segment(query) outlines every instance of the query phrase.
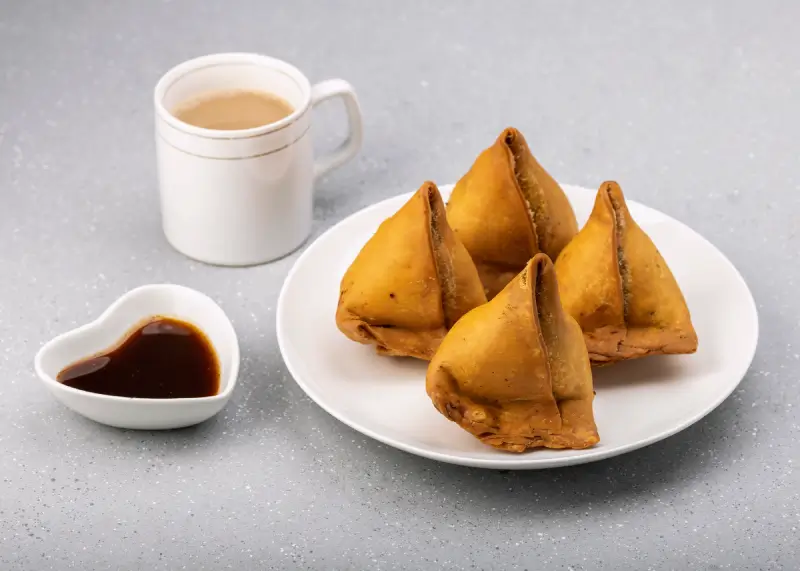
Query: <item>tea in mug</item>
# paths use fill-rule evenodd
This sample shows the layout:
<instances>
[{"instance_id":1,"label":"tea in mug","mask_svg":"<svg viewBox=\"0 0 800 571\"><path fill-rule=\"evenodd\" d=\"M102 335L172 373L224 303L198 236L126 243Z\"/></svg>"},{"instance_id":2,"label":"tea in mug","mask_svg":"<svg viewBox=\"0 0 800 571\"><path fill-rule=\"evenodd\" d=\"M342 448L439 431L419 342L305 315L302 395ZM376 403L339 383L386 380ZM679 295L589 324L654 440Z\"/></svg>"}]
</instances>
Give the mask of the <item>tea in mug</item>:
<instances>
[{"instance_id":1,"label":"tea in mug","mask_svg":"<svg viewBox=\"0 0 800 571\"><path fill-rule=\"evenodd\" d=\"M186 101L178 105L172 110L172 114L179 120L197 127L216 130L240 130L264 126L278 121L290 115L294 110L290 103L277 95L263 91L247 90L228 90L211 92Z\"/></svg>"}]
</instances>

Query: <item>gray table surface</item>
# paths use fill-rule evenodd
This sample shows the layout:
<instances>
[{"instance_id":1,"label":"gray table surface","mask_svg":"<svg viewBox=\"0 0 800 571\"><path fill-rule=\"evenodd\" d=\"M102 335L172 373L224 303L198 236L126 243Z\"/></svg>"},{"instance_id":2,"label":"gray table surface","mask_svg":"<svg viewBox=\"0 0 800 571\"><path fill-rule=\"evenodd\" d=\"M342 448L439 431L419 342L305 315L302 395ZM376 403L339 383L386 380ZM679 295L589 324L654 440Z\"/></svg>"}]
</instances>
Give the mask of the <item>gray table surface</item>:
<instances>
[{"instance_id":1,"label":"gray table surface","mask_svg":"<svg viewBox=\"0 0 800 571\"><path fill-rule=\"evenodd\" d=\"M798 265L800 90L800 4L785 2L385 2L164 1L122 2L0 0L0 569L565 569L797 569L800 562L800 383ZM319 183L313 235L372 202L416 188L423 179L453 182L507 124L522 129L540 160L562 181L589 186L614 177L632 197L690 224L726 253L746 278L758 303L762 336L753 366L737 391L706 419L668 440L622 457L579 467L538 472L503 473L439 464L379 444L340 424L310 401L288 375L275 342L275 305L281 283L297 256L249 269L225 269L196 264L170 249L161 232L155 179L151 89L163 71L186 58L218 51L256 51L291 60L315 80L340 76L357 86L365 116L365 145L359 158ZM194 429L155 433L116 430L90 422L57 404L34 376L31 359L43 341L95 317L121 293L148 282L176 282L200 289L220 302L237 327L244 355L239 386L226 410ZM340 108L322 109L316 128L320 148L332 147L343 122Z\"/></svg>"}]
</instances>

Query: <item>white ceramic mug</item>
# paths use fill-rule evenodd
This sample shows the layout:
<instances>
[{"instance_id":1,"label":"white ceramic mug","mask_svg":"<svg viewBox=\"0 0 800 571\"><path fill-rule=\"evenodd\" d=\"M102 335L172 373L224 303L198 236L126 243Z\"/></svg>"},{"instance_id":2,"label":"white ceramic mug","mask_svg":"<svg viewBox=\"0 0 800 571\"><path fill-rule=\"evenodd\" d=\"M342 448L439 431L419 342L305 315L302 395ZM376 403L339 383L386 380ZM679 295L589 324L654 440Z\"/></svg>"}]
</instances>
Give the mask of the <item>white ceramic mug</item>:
<instances>
[{"instance_id":1,"label":"white ceramic mug","mask_svg":"<svg viewBox=\"0 0 800 571\"><path fill-rule=\"evenodd\" d=\"M351 85L340 79L327 80L311 86L304 74L288 63L263 55L231 53L205 56L182 63L166 73L155 87L156 145L163 229L168 240L177 250L192 258L212 264L237 266L263 263L286 255L301 245L310 234L312 220L313 184L316 178L354 157L362 143L362 120L357 97ZM279 96L291 104L295 111L282 120L256 128L228 131L199 128L179 120L170 113L179 104L209 92L234 89L265 91ZM332 97L342 97L349 121L349 133L339 148L315 161L310 131L312 107Z\"/></svg>"}]
</instances>

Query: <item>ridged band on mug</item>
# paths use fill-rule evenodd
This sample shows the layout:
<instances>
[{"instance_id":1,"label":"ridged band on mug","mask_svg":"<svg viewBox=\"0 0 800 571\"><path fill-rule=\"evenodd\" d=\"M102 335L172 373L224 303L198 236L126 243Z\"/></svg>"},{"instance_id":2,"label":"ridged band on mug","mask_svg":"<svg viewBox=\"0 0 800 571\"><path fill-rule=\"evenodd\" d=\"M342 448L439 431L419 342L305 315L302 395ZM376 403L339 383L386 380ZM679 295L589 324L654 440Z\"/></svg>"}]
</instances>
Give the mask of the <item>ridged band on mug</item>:
<instances>
[{"instance_id":1,"label":"ridged band on mug","mask_svg":"<svg viewBox=\"0 0 800 571\"><path fill-rule=\"evenodd\" d=\"M156 136L162 139L164 143L188 154L206 158L219 159L239 159L262 156L289 147L305 135L310 126L308 110L292 123L281 129L259 135L239 138L235 137L223 139L202 137L178 129L156 116Z\"/></svg>"}]
</instances>

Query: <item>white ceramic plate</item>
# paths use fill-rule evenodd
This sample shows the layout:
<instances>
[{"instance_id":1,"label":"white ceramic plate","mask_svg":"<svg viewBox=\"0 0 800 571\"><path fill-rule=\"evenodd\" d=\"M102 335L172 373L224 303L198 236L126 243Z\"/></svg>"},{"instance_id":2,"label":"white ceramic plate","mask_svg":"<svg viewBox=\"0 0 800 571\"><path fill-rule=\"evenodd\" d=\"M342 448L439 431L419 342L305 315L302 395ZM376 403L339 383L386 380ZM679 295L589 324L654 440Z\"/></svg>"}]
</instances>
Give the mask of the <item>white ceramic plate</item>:
<instances>
[{"instance_id":1,"label":"white ceramic plate","mask_svg":"<svg viewBox=\"0 0 800 571\"><path fill-rule=\"evenodd\" d=\"M742 277L725 256L696 232L662 213L629 200L631 214L654 241L671 268L686 297L699 338L699 350L695 355L651 357L595 370L595 417L602 442L588 450L535 450L519 455L499 451L483 444L437 412L425 392L426 363L417 360L379 357L372 347L353 343L337 330L334 319L341 277L360 249L384 219L396 212L411 194L385 200L352 215L323 234L300 257L286 279L280 295L277 314L277 338L288 369L305 392L330 414L361 433L400 449L432 459L463 465L503 469L536 469L584 463L614 456L657 442L693 424L718 406L736 387L745 374L754 356L758 335L758 321L754 300ZM586 221L594 201L595 191L565 185L580 225ZM452 186L440 188L445 199Z\"/></svg>"}]
</instances>

